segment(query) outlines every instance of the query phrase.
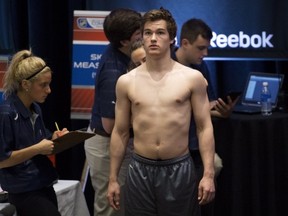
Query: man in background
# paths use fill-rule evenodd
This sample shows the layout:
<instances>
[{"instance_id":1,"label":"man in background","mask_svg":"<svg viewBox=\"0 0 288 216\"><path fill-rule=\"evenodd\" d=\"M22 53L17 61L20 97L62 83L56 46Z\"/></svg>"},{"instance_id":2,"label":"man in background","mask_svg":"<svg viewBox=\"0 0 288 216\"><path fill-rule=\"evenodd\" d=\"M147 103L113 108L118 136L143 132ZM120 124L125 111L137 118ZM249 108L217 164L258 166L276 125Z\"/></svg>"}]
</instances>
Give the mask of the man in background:
<instances>
[{"instance_id":1,"label":"man in background","mask_svg":"<svg viewBox=\"0 0 288 216\"><path fill-rule=\"evenodd\" d=\"M110 137L114 124L116 96L115 95L115 86L117 81L120 76L127 72L127 67L130 61L130 45L137 40L141 39L140 25L141 23L141 14L133 10L127 9L117 9L112 11L104 20L104 32L110 43L101 58L95 81L95 87L94 104L92 110L92 115L89 126L88 131L96 133L94 137L85 141L85 150L87 162L89 166L92 185L95 191L94 204L94 216L115 216L124 215L119 211L114 211L109 205L106 198L109 178L110 156L109 157ZM127 149L124 161L120 169L119 180L121 186L124 185L131 149Z\"/></svg>"}]
</instances>

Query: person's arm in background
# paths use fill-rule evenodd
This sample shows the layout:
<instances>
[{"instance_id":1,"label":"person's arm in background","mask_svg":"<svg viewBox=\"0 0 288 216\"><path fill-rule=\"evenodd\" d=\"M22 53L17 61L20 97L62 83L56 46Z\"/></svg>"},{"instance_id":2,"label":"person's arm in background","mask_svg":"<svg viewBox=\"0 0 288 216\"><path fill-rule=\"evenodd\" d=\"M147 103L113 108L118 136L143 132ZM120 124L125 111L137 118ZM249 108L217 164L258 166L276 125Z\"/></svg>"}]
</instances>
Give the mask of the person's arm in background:
<instances>
[{"instance_id":1,"label":"person's arm in background","mask_svg":"<svg viewBox=\"0 0 288 216\"><path fill-rule=\"evenodd\" d=\"M239 95L233 102L230 96L227 96L227 100L228 102L226 103L220 98L214 101L210 101L210 106L211 110L210 112L212 117L228 118L231 114L233 110L234 107L238 101L240 97Z\"/></svg>"},{"instance_id":2,"label":"person's arm in background","mask_svg":"<svg viewBox=\"0 0 288 216\"><path fill-rule=\"evenodd\" d=\"M45 155L49 155L53 152L54 146L54 144L53 139L57 139L56 138L65 134L69 132L67 129L68 128L64 128L60 131L56 131L53 133L52 140L44 139L40 141L40 142L25 148L19 150L15 150L11 152L10 156L6 159L0 161L0 169L8 167L14 166L30 159L35 156L39 154Z\"/></svg>"},{"instance_id":3,"label":"person's arm in background","mask_svg":"<svg viewBox=\"0 0 288 216\"><path fill-rule=\"evenodd\" d=\"M12 151L9 157L8 158L1 161L0 162L0 166L1 170L3 168L14 166L23 162L39 154L46 155L48 155L52 153L54 146L54 145L53 141L45 139L43 139L43 140L36 144L23 149Z\"/></svg>"},{"instance_id":4,"label":"person's arm in background","mask_svg":"<svg viewBox=\"0 0 288 216\"><path fill-rule=\"evenodd\" d=\"M118 62L117 58L111 49L106 55L110 56L109 58L103 59L103 65L99 66L99 73L97 74L95 87L99 93L101 99L97 101L99 104L101 112L99 114L101 117L101 122L103 128L107 134L111 134L114 126L115 121L114 116L115 118L115 104L116 100L115 89L116 83L118 79L123 73L123 71L127 71L125 63L117 64L114 62ZM96 88L97 84L98 88ZM93 100L96 101L96 99Z\"/></svg>"},{"instance_id":5,"label":"person's arm in background","mask_svg":"<svg viewBox=\"0 0 288 216\"><path fill-rule=\"evenodd\" d=\"M214 90L212 86L212 82L209 69L205 61L203 61L201 65L198 66L198 70L199 69L206 79L208 83L207 92L210 103L210 113L212 117L227 118L231 115L232 112L234 107L238 101L240 97L239 95L233 102L230 96L227 96L227 103L223 102L225 101L220 98L217 98L215 94Z\"/></svg>"},{"instance_id":6,"label":"person's arm in background","mask_svg":"<svg viewBox=\"0 0 288 216\"><path fill-rule=\"evenodd\" d=\"M103 117L101 118L103 127L106 133L111 134L114 126L115 120L116 119L105 118Z\"/></svg>"},{"instance_id":7,"label":"person's arm in background","mask_svg":"<svg viewBox=\"0 0 288 216\"><path fill-rule=\"evenodd\" d=\"M239 100L240 96L238 96L233 102L230 96L227 96L227 103L225 103L225 101L220 98L217 98L213 88L212 85L212 81L210 76L210 72L205 61L203 61L201 65L198 66L199 69L206 79L208 83L207 92L210 103L210 113L212 117L224 118L228 118L231 114L233 110L233 108Z\"/></svg>"}]
</instances>

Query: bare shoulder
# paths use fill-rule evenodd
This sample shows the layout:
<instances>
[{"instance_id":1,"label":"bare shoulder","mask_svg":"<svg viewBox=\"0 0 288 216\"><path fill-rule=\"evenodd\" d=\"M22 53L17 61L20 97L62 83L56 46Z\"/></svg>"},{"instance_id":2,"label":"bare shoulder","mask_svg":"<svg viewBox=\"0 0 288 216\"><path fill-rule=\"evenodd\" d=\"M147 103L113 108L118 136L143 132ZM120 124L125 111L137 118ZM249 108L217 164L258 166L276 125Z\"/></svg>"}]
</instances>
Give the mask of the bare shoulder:
<instances>
[{"instance_id":1,"label":"bare shoulder","mask_svg":"<svg viewBox=\"0 0 288 216\"><path fill-rule=\"evenodd\" d=\"M140 66L130 71L125 74L121 75L118 79L116 86L116 88L125 89L129 90L132 87L135 82L137 75L139 72L139 68Z\"/></svg>"},{"instance_id":2,"label":"bare shoulder","mask_svg":"<svg viewBox=\"0 0 288 216\"><path fill-rule=\"evenodd\" d=\"M129 83L131 79L135 76L135 72L134 70L136 69L134 69L130 71L125 74L121 75L118 79L117 83L119 84L117 85L121 84L125 84Z\"/></svg>"},{"instance_id":3,"label":"bare shoulder","mask_svg":"<svg viewBox=\"0 0 288 216\"><path fill-rule=\"evenodd\" d=\"M202 73L199 71L195 69L193 69L190 67L188 67L177 62L175 62L175 64L174 68L176 72L181 74L186 77L184 78L190 79L197 80L195 81L200 81L204 79L205 81L205 79Z\"/></svg>"}]
</instances>

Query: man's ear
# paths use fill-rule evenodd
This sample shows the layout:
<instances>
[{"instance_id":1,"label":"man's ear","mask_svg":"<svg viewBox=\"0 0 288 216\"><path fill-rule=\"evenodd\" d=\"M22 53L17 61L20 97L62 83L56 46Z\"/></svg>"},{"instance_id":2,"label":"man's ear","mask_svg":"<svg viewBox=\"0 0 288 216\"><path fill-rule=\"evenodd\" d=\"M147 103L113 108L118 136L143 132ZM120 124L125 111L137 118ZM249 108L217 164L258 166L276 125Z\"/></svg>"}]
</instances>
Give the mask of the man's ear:
<instances>
[{"instance_id":1,"label":"man's ear","mask_svg":"<svg viewBox=\"0 0 288 216\"><path fill-rule=\"evenodd\" d=\"M128 40L121 40L120 42L123 47L125 47L130 46L130 41Z\"/></svg>"},{"instance_id":2,"label":"man's ear","mask_svg":"<svg viewBox=\"0 0 288 216\"><path fill-rule=\"evenodd\" d=\"M191 43L185 38L181 40L181 46L186 47Z\"/></svg>"}]
</instances>

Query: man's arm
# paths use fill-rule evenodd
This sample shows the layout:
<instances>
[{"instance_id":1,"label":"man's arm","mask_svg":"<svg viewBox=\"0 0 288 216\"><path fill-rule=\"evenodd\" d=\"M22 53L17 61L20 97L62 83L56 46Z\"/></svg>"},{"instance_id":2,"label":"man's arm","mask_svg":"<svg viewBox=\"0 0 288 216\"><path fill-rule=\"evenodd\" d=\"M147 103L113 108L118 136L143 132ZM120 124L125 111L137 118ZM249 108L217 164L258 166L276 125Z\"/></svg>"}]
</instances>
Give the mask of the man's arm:
<instances>
[{"instance_id":1,"label":"man's arm","mask_svg":"<svg viewBox=\"0 0 288 216\"><path fill-rule=\"evenodd\" d=\"M206 91L207 81L200 76L197 76L197 79L195 79L193 89L191 100L192 105L193 109L193 113L195 120L197 130L197 134L199 142L199 148L204 168L203 177L200 182L198 190L200 204L204 204L209 202L213 199L215 195L214 176L214 160L215 148L214 143L213 128L211 120L210 111L210 106L207 95Z\"/></svg>"},{"instance_id":2,"label":"man's arm","mask_svg":"<svg viewBox=\"0 0 288 216\"><path fill-rule=\"evenodd\" d=\"M119 171L124 157L127 145L129 141L129 129L131 125L130 120L131 104L126 90L128 85L126 76L124 77L120 77L117 83L116 88L116 97L117 97L115 109L115 124L111 135L110 150L110 168L109 183L107 197L110 204L116 211L120 208L120 187L117 180Z\"/></svg>"}]
</instances>

